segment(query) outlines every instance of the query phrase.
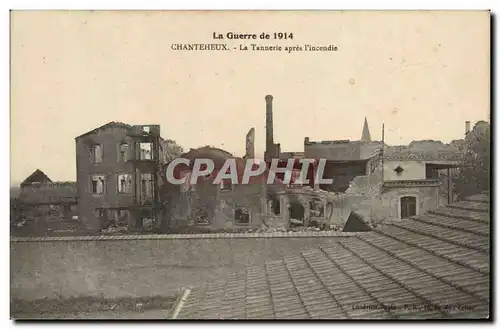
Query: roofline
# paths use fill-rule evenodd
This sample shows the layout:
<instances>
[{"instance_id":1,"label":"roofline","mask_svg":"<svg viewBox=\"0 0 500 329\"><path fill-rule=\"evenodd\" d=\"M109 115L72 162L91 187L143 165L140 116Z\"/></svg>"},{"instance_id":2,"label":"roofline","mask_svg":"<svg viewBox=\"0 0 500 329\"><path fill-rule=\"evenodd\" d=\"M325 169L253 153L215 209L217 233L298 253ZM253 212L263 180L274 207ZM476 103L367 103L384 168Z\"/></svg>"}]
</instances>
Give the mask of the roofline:
<instances>
[{"instance_id":1,"label":"roofline","mask_svg":"<svg viewBox=\"0 0 500 329\"><path fill-rule=\"evenodd\" d=\"M445 165L459 165L460 163L459 161L449 160L423 160L424 163L428 164Z\"/></svg>"},{"instance_id":2,"label":"roofline","mask_svg":"<svg viewBox=\"0 0 500 329\"><path fill-rule=\"evenodd\" d=\"M112 121L107 123L92 130L75 137L75 140L89 135L94 133L101 129L105 128L107 126L120 126L127 129L131 129L132 127L131 125L123 123Z\"/></svg>"},{"instance_id":3,"label":"roofline","mask_svg":"<svg viewBox=\"0 0 500 329\"><path fill-rule=\"evenodd\" d=\"M389 161L398 161L402 162L406 161L410 162L418 162L432 164L459 164L461 160L436 160L420 159L416 158L400 157L386 156L385 155L384 160Z\"/></svg>"},{"instance_id":4,"label":"roofline","mask_svg":"<svg viewBox=\"0 0 500 329\"><path fill-rule=\"evenodd\" d=\"M366 162L375 157L371 157L369 158L354 159L340 160L334 160L326 159L325 158L326 162L335 163L343 164L344 163L359 163Z\"/></svg>"},{"instance_id":5,"label":"roofline","mask_svg":"<svg viewBox=\"0 0 500 329\"><path fill-rule=\"evenodd\" d=\"M113 122L108 122L108 123L94 129L78 136L74 138L76 139L75 140L79 139L79 138L87 136L96 132L101 129L105 128L107 126L112 126L114 125L122 127L126 129L131 129L134 127L131 125L119 122L117 122L111 121ZM161 141L165 141L168 140L160 136L158 136Z\"/></svg>"},{"instance_id":6,"label":"roofline","mask_svg":"<svg viewBox=\"0 0 500 329\"><path fill-rule=\"evenodd\" d=\"M28 179L29 179L38 172L39 172L43 175L51 182L53 182L48 175L41 170L37 168L34 172L33 172L20 183L20 186L27 185L31 184L30 183L26 183Z\"/></svg>"}]
</instances>

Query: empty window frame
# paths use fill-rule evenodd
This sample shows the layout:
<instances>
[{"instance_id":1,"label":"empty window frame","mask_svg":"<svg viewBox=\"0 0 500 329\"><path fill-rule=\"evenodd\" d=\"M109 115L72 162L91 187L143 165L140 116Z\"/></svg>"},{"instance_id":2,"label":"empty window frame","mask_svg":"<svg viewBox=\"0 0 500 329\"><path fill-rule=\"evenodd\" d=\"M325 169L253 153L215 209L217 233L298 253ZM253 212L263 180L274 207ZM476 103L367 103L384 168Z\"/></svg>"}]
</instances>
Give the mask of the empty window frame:
<instances>
[{"instance_id":1,"label":"empty window frame","mask_svg":"<svg viewBox=\"0 0 500 329\"><path fill-rule=\"evenodd\" d=\"M268 206L270 211L272 215L280 215L281 211L281 201L279 197L271 197L268 203Z\"/></svg>"},{"instance_id":2,"label":"empty window frame","mask_svg":"<svg viewBox=\"0 0 500 329\"><path fill-rule=\"evenodd\" d=\"M92 162L95 163L101 163L103 159L102 145L96 144L97 145L93 145L91 149Z\"/></svg>"},{"instance_id":3,"label":"empty window frame","mask_svg":"<svg viewBox=\"0 0 500 329\"><path fill-rule=\"evenodd\" d=\"M132 174L118 174L118 192L120 193L124 193L129 194L133 192Z\"/></svg>"},{"instance_id":4,"label":"empty window frame","mask_svg":"<svg viewBox=\"0 0 500 329\"><path fill-rule=\"evenodd\" d=\"M250 211L248 208L244 207L237 207L234 212L234 216L235 224L240 225L246 225L250 224Z\"/></svg>"},{"instance_id":5,"label":"empty window frame","mask_svg":"<svg viewBox=\"0 0 500 329\"><path fill-rule=\"evenodd\" d=\"M120 143L118 147L118 161L124 163L128 161L129 153L129 145L126 143Z\"/></svg>"},{"instance_id":6,"label":"empty window frame","mask_svg":"<svg viewBox=\"0 0 500 329\"><path fill-rule=\"evenodd\" d=\"M148 142L144 142L142 143L138 143L139 149L139 159L142 160L152 160L154 159L153 154L153 143Z\"/></svg>"},{"instance_id":7,"label":"empty window frame","mask_svg":"<svg viewBox=\"0 0 500 329\"><path fill-rule=\"evenodd\" d=\"M310 209L310 217L313 218L324 217L324 204L320 201L310 201L310 205L309 203Z\"/></svg>"},{"instance_id":8,"label":"empty window frame","mask_svg":"<svg viewBox=\"0 0 500 329\"><path fill-rule=\"evenodd\" d=\"M105 185L106 179L104 175L97 174L91 176L91 193L96 195L100 195L105 194Z\"/></svg>"},{"instance_id":9,"label":"empty window frame","mask_svg":"<svg viewBox=\"0 0 500 329\"><path fill-rule=\"evenodd\" d=\"M153 174L149 173L141 173L141 199L143 202L146 201L151 201L153 197L154 189L154 185Z\"/></svg>"}]
</instances>

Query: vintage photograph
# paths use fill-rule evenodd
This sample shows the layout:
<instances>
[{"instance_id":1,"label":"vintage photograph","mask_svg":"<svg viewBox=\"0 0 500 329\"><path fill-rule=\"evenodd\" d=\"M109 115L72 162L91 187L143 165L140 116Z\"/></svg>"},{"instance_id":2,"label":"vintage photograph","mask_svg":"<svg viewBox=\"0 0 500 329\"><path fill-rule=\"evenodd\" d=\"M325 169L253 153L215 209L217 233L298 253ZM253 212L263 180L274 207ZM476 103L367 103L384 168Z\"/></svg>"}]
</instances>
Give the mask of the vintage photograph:
<instances>
[{"instance_id":1,"label":"vintage photograph","mask_svg":"<svg viewBox=\"0 0 500 329\"><path fill-rule=\"evenodd\" d=\"M491 216L490 11L187 11L13 10L10 14L10 316L14 320L81 319L238 320L487 320L491 318L490 226Z\"/></svg>"}]
</instances>

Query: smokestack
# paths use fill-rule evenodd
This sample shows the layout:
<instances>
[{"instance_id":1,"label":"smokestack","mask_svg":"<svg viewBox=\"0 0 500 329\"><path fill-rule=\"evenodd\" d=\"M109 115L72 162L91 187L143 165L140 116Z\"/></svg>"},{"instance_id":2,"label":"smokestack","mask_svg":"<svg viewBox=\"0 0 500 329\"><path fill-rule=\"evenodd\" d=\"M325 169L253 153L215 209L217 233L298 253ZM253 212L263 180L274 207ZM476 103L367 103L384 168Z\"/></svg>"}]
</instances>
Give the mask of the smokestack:
<instances>
[{"instance_id":1,"label":"smokestack","mask_svg":"<svg viewBox=\"0 0 500 329\"><path fill-rule=\"evenodd\" d=\"M471 122L469 121L465 121L465 133L466 135L470 132L470 128Z\"/></svg>"},{"instance_id":2,"label":"smokestack","mask_svg":"<svg viewBox=\"0 0 500 329\"><path fill-rule=\"evenodd\" d=\"M273 133L273 109L272 105L273 97L272 95L267 95L265 96L266 106L266 151L269 156L269 152L272 152L274 146Z\"/></svg>"}]
</instances>

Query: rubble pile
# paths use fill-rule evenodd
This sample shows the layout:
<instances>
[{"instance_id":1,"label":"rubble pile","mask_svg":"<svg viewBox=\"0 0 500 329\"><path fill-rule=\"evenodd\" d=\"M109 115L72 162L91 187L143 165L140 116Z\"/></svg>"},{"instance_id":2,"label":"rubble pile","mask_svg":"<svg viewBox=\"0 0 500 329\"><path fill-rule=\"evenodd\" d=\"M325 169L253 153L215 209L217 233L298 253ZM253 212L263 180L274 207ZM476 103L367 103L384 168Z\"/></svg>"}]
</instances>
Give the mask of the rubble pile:
<instances>
[{"instance_id":1,"label":"rubble pile","mask_svg":"<svg viewBox=\"0 0 500 329\"><path fill-rule=\"evenodd\" d=\"M109 227L105 229L101 229L101 232L104 233L124 233L128 232L128 227L124 226L109 226Z\"/></svg>"},{"instance_id":2,"label":"rubble pile","mask_svg":"<svg viewBox=\"0 0 500 329\"><path fill-rule=\"evenodd\" d=\"M297 232L336 232L341 230L340 226L332 224L333 225L328 225L322 228L316 227L307 227L303 226L290 228L289 229L277 227L279 228L270 227L263 225L257 229L250 229L245 232L250 233L275 233L282 232L286 233L286 232L290 233Z\"/></svg>"}]
</instances>

